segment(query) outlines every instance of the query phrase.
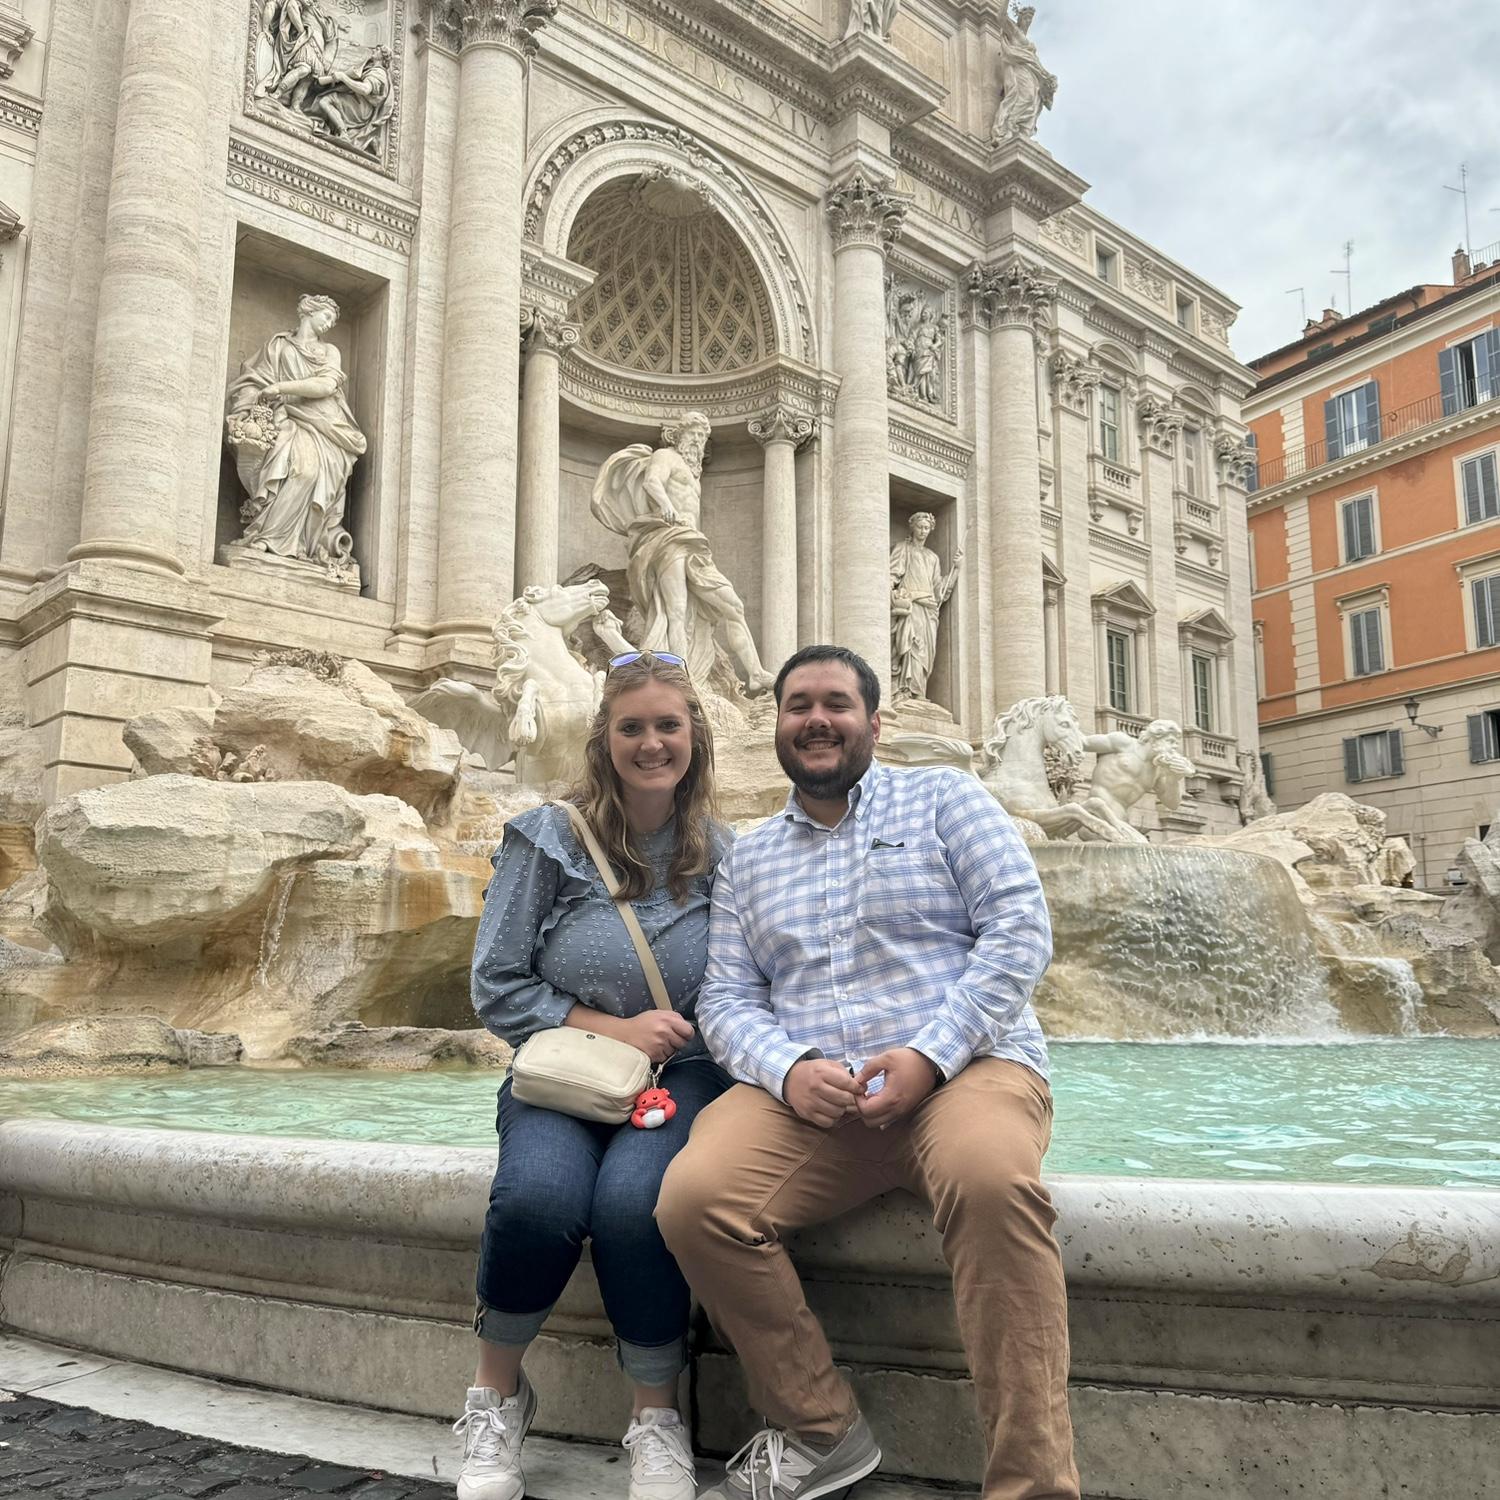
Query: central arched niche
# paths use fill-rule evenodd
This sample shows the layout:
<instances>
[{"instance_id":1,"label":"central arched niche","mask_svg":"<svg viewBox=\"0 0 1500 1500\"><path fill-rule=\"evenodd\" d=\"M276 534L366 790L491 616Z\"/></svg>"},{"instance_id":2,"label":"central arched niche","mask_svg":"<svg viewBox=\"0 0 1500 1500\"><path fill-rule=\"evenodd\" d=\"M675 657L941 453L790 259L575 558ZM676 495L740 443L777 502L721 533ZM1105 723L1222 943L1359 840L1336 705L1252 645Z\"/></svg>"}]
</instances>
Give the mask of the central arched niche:
<instances>
[{"instance_id":1,"label":"central arched niche","mask_svg":"<svg viewBox=\"0 0 1500 1500\"><path fill-rule=\"evenodd\" d=\"M627 556L626 541L602 528L589 509L593 481L605 456L633 441L657 447L663 422L686 407L695 379L730 379L779 353L771 301L754 260L736 230L688 176L668 166L613 178L594 190L581 205L567 239L567 260L596 271L596 280L574 301L569 317L581 330L575 351L605 367L629 373L631 411L608 412L564 398L560 439L561 501L560 578L586 563L623 571ZM752 631L759 638L761 595L761 520L765 457L740 416L715 419L709 462L702 475L702 525L719 565L726 570L743 599Z\"/></svg>"},{"instance_id":2,"label":"central arched niche","mask_svg":"<svg viewBox=\"0 0 1500 1500\"><path fill-rule=\"evenodd\" d=\"M723 375L752 366L778 351L768 291L746 248L703 191L672 172L618 178L595 191L580 209L569 236L567 259L597 272L597 279L574 303L573 317L581 330L580 349L603 363L653 376Z\"/></svg>"}]
</instances>

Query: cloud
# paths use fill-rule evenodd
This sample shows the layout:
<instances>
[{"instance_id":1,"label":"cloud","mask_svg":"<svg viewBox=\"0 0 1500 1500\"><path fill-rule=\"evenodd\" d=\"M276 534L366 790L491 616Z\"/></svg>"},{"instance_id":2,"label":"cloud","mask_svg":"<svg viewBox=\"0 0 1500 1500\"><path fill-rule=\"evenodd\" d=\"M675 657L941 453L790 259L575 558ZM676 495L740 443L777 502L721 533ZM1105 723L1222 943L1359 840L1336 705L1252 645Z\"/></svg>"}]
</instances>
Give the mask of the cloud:
<instances>
[{"instance_id":1,"label":"cloud","mask_svg":"<svg viewBox=\"0 0 1500 1500\"><path fill-rule=\"evenodd\" d=\"M1087 202L1244 305L1232 335L1236 354L1247 359L1292 341L1300 332L1299 298L1286 289L1304 287L1309 315L1345 300L1342 245L1353 240L1353 299L1357 309L1420 282L1448 282L1451 252L1463 239L1462 203L1442 185L1458 182L1459 161L1468 161L1474 248L1500 240L1500 136L1493 127L1495 58L1500 55L1500 5L1490 0L1434 0L1418 10L1386 0L1360 7L1290 0L1041 0L1032 30L1044 63L1060 80L1056 106L1041 119L1038 139L1059 161L1092 183Z\"/></svg>"}]
</instances>

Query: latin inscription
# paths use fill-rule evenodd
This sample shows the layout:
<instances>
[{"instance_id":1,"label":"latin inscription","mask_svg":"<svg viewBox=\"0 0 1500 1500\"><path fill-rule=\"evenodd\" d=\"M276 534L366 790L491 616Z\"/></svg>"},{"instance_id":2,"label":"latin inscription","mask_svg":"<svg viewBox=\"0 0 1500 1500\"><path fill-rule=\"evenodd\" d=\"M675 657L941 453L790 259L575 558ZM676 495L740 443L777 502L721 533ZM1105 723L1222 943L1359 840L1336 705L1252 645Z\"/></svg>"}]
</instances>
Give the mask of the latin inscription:
<instances>
[{"instance_id":1,"label":"latin inscription","mask_svg":"<svg viewBox=\"0 0 1500 1500\"><path fill-rule=\"evenodd\" d=\"M913 195L913 206L942 223L978 238L983 235L983 216L940 193L929 185L911 177L904 169L898 168L895 185L898 191Z\"/></svg>"},{"instance_id":2,"label":"latin inscription","mask_svg":"<svg viewBox=\"0 0 1500 1500\"><path fill-rule=\"evenodd\" d=\"M826 144L826 129L820 121L776 95L751 78L731 68L617 0L580 0L581 9L592 19L661 59L680 73L708 87L800 139L821 146Z\"/></svg>"},{"instance_id":3,"label":"latin inscription","mask_svg":"<svg viewBox=\"0 0 1500 1500\"><path fill-rule=\"evenodd\" d=\"M336 206L298 192L284 185L231 166L226 179L228 186L279 207L291 210L313 220L404 256L410 253L410 239L394 231L368 222Z\"/></svg>"}]
</instances>

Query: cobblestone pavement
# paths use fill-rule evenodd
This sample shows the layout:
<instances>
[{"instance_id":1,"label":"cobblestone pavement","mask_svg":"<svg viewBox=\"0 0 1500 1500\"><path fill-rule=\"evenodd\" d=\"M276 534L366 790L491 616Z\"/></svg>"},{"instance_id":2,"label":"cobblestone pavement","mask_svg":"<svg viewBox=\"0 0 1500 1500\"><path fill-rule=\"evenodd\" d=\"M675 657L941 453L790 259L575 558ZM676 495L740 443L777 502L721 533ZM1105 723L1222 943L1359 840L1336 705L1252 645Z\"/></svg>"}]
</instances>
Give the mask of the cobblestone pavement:
<instances>
[{"instance_id":1,"label":"cobblestone pavement","mask_svg":"<svg viewBox=\"0 0 1500 1500\"><path fill-rule=\"evenodd\" d=\"M0 1500L217 1500L311 1500L320 1495L362 1500L452 1500L453 1485L331 1465L304 1457L244 1448L27 1396L0 1396Z\"/></svg>"}]
</instances>

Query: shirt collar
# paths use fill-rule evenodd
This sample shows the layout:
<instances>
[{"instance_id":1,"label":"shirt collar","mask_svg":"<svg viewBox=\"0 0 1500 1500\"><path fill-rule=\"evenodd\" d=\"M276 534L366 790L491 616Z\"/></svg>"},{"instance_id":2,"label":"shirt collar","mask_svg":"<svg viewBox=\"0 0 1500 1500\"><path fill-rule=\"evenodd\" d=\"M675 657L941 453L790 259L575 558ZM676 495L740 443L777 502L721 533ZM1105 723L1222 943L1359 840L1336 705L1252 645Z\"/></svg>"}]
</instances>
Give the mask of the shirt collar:
<instances>
[{"instance_id":1,"label":"shirt collar","mask_svg":"<svg viewBox=\"0 0 1500 1500\"><path fill-rule=\"evenodd\" d=\"M877 760L873 760L861 779L850 789L848 811L835 827L839 827L852 814L857 822L862 822L870 805L871 797L886 773ZM783 812L784 819L788 822L798 822L812 828L827 832L832 831L828 826L809 816L802 807L795 786L790 791Z\"/></svg>"}]
</instances>

